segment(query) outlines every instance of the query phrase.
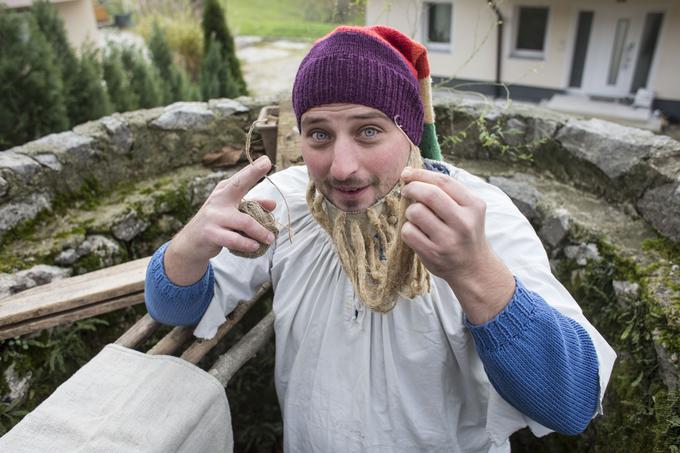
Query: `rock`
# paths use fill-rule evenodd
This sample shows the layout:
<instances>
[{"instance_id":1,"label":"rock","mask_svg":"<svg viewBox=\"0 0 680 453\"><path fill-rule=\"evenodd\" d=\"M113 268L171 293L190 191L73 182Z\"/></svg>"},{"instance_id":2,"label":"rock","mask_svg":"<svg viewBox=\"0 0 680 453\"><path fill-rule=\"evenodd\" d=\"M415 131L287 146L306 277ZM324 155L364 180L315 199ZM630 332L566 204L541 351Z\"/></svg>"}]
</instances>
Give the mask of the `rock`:
<instances>
[{"instance_id":1,"label":"rock","mask_svg":"<svg viewBox=\"0 0 680 453\"><path fill-rule=\"evenodd\" d=\"M599 119L591 119L587 120L569 120L557 134L556 138L568 152L580 159L590 162L602 171L609 179L614 180L628 173L651 153L652 149L663 145L667 140L650 132L617 124Z\"/></svg>"},{"instance_id":2,"label":"rock","mask_svg":"<svg viewBox=\"0 0 680 453\"><path fill-rule=\"evenodd\" d=\"M121 249L119 245L114 241L104 236L100 235L93 235L88 237L87 241L90 245L91 249L91 253L94 253L98 256L105 258L112 258L117 255L121 253Z\"/></svg>"},{"instance_id":3,"label":"rock","mask_svg":"<svg viewBox=\"0 0 680 453\"><path fill-rule=\"evenodd\" d=\"M174 217L167 215L162 215L158 221L158 229L163 233L174 233L178 231L182 228L182 224L179 220Z\"/></svg>"},{"instance_id":4,"label":"rock","mask_svg":"<svg viewBox=\"0 0 680 453\"><path fill-rule=\"evenodd\" d=\"M0 166L11 170L28 183L29 179L39 172L41 168L40 164L30 157L13 151L15 149L19 149L18 147L9 150L0 152Z\"/></svg>"},{"instance_id":5,"label":"rock","mask_svg":"<svg viewBox=\"0 0 680 453\"><path fill-rule=\"evenodd\" d=\"M539 237L551 248L555 248L567 235L571 222L571 217L569 213L566 209L560 208L554 211L544 222L538 233Z\"/></svg>"},{"instance_id":6,"label":"rock","mask_svg":"<svg viewBox=\"0 0 680 453\"><path fill-rule=\"evenodd\" d=\"M680 242L680 182L676 182L651 189L646 191L642 198L638 201L637 206L644 219L646 220L660 233L673 241Z\"/></svg>"},{"instance_id":7,"label":"rock","mask_svg":"<svg viewBox=\"0 0 680 453\"><path fill-rule=\"evenodd\" d=\"M11 288L12 288L14 284L14 280L12 275L7 273L0 273L0 300L12 294Z\"/></svg>"},{"instance_id":8,"label":"rock","mask_svg":"<svg viewBox=\"0 0 680 453\"><path fill-rule=\"evenodd\" d=\"M134 140L130 129L127 123L115 114L114 116L108 116L101 119L100 121L115 146L114 150L120 154L128 154L132 147Z\"/></svg>"},{"instance_id":9,"label":"rock","mask_svg":"<svg viewBox=\"0 0 680 453\"><path fill-rule=\"evenodd\" d=\"M612 283L614 292L618 303L623 306L627 306L633 303L638 299L640 292L640 286L638 283L627 281L623 281L614 280Z\"/></svg>"},{"instance_id":10,"label":"rock","mask_svg":"<svg viewBox=\"0 0 680 453\"><path fill-rule=\"evenodd\" d=\"M590 261L596 261L601 259L597 245L593 243L589 243L587 244L571 245L564 247L565 256L570 259L575 260L578 265L585 266Z\"/></svg>"},{"instance_id":11,"label":"rock","mask_svg":"<svg viewBox=\"0 0 680 453\"><path fill-rule=\"evenodd\" d=\"M129 211L124 217L113 226L111 230L115 238L125 242L129 242L135 237L146 229L149 225L149 223L143 220L139 219L136 211Z\"/></svg>"},{"instance_id":12,"label":"rock","mask_svg":"<svg viewBox=\"0 0 680 453\"><path fill-rule=\"evenodd\" d=\"M526 134L527 128L527 124L520 119L515 117L511 117L507 122L503 130L503 141L507 144L511 146L519 146L524 144L524 138Z\"/></svg>"},{"instance_id":13,"label":"rock","mask_svg":"<svg viewBox=\"0 0 680 453\"><path fill-rule=\"evenodd\" d=\"M537 207L540 195L536 188L532 184L534 180L530 175L521 174L517 173L511 178L493 176L489 178L489 183L498 187L506 193L522 213L526 217L530 220L538 219L538 215Z\"/></svg>"},{"instance_id":14,"label":"rock","mask_svg":"<svg viewBox=\"0 0 680 453\"><path fill-rule=\"evenodd\" d=\"M33 267L27 270L17 272L16 275L21 278L25 277L35 282L35 286L43 285L48 283L68 277L71 275L71 269L58 267L41 264Z\"/></svg>"},{"instance_id":15,"label":"rock","mask_svg":"<svg viewBox=\"0 0 680 453\"><path fill-rule=\"evenodd\" d=\"M3 400L8 399L10 402L23 399L26 395L29 389L32 376L32 372L28 371L25 375L20 377L16 371L14 363L11 363L5 370L3 374L5 382L9 391L9 393L5 395L1 395Z\"/></svg>"},{"instance_id":16,"label":"rock","mask_svg":"<svg viewBox=\"0 0 680 453\"><path fill-rule=\"evenodd\" d=\"M70 131L59 133L51 134L33 142L28 143L22 147L23 152L37 158L38 155L49 153L54 154L59 161L63 164L69 162L85 160L93 156L95 152L92 146L93 142L93 138Z\"/></svg>"},{"instance_id":17,"label":"rock","mask_svg":"<svg viewBox=\"0 0 680 453\"><path fill-rule=\"evenodd\" d=\"M61 171L62 165L54 154L46 153L45 154L41 154L34 156L35 160L39 162L44 166L49 168L55 171Z\"/></svg>"},{"instance_id":18,"label":"rock","mask_svg":"<svg viewBox=\"0 0 680 453\"><path fill-rule=\"evenodd\" d=\"M62 279L71 275L70 269L40 264L29 269L10 274L4 273L0 274L0 298L6 297L36 286L43 285L52 281Z\"/></svg>"},{"instance_id":19,"label":"rock","mask_svg":"<svg viewBox=\"0 0 680 453\"><path fill-rule=\"evenodd\" d=\"M41 211L51 208L51 202L50 198L47 194L39 193L33 193L28 198L13 202L0 206L0 239L8 231L22 223L34 219Z\"/></svg>"},{"instance_id":20,"label":"rock","mask_svg":"<svg viewBox=\"0 0 680 453\"><path fill-rule=\"evenodd\" d=\"M85 238L87 239L74 250L79 257L73 265L74 270L77 275L118 264L124 261L126 253L117 242L103 235L92 235Z\"/></svg>"},{"instance_id":21,"label":"rock","mask_svg":"<svg viewBox=\"0 0 680 453\"><path fill-rule=\"evenodd\" d=\"M220 172L216 172L208 176L202 177L197 177L193 179L189 186L190 197L192 206L195 207L202 205L218 183L222 180L231 176L235 171L222 171Z\"/></svg>"},{"instance_id":22,"label":"rock","mask_svg":"<svg viewBox=\"0 0 680 453\"><path fill-rule=\"evenodd\" d=\"M4 178L0 177L0 198L4 197L8 194L9 190L9 184Z\"/></svg>"},{"instance_id":23,"label":"rock","mask_svg":"<svg viewBox=\"0 0 680 453\"><path fill-rule=\"evenodd\" d=\"M660 344L660 332L656 328L653 332L654 345L659 365L659 373L665 385L670 391L674 391L678 389L679 378L678 373L678 358L676 354L668 351L667 348Z\"/></svg>"},{"instance_id":24,"label":"rock","mask_svg":"<svg viewBox=\"0 0 680 453\"><path fill-rule=\"evenodd\" d=\"M79 257L78 253L73 249L68 249L63 251L58 255L54 258L55 263L62 266L69 266L76 262Z\"/></svg>"},{"instance_id":25,"label":"rock","mask_svg":"<svg viewBox=\"0 0 680 453\"><path fill-rule=\"evenodd\" d=\"M208 109L206 103L198 102L177 102L165 108L163 113L155 120L150 124L164 130L178 130L201 129L207 127L215 118L214 113Z\"/></svg>"},{"instance_id":26,"label":"rock","mask_svg":"<svg viewBox=\"0 0 680 453\"><path fill-rule=\"evenodd\" d=\"M76 254L80 257L84 256L92 252L93 247L92 242L86 240L79 244L76 250Z\"/></svg>"},{"instance_id":27,"label":"rock","mask_svg":"<svg viewBox=\"0 0 680 453\"><path fill-rule=\"evenodd\" d=\"M230 99L224 98L222 99L213 99L208 102L208 106L210 109L224 117L229 116L235 113L244 113L249 112L250 108L237 101Z\"/></svg>"}]
</instances>

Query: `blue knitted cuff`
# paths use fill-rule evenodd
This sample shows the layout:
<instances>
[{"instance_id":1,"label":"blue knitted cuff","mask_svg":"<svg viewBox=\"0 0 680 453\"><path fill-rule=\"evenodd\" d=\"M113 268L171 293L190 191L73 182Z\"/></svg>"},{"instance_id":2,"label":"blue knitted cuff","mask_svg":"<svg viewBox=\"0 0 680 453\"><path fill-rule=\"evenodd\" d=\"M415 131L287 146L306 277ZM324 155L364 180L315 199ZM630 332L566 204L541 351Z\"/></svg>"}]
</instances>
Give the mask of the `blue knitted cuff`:
<instances>
[{"instance_id":1,"label":"blue knitted cuff","mask_svg":"<svg viewBox=\"0 0 680 453\"><path fill-rule=\"evenodd\" d=\"M465 323L474 338L478 348L487 351L495 351L501 349L519 335L523 334L533 319L536 312L550 309L547 304L541 297L532 297L533 293L526 289L520 280L515 276L516 287L511 300L501 312L492 319L480 325L473 325L465 316Z\"/></svg>"},{"instance_id":2,"label":"blue knitted cuff","mask_svg":"<svg viewBox=\"0 0 680 453\"><path fill-rule=\"evenodd\" d=\"M168 278L164 268L164 254L170 242L166 242L154 254L147 270L145 293L147 309L152 317L165 324L178 325L192 325L197 324L210 302L214 293L214 272L210 264L201 279L192 285L184 286L176 285Z\"/></svg>"}]
</instances>

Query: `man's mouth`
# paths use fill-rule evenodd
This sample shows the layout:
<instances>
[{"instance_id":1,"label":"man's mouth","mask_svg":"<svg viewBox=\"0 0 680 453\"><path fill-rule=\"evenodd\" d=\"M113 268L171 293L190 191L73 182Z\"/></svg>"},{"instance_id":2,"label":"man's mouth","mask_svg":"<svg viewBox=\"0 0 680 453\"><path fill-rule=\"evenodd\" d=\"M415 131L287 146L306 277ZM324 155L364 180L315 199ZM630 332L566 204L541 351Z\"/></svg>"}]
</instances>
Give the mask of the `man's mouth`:
<instances>
[{"instance_id":1,"label":"man's mouth","mask_svg":"<svg viewBox=\"0 0 680 453\"><path fill-rule=\"evenodd\" d=\"M337 186L333 188L343 193L355 193L360 191L364 189L366 187L339 187Z\"/></svg>"}]
</instances>

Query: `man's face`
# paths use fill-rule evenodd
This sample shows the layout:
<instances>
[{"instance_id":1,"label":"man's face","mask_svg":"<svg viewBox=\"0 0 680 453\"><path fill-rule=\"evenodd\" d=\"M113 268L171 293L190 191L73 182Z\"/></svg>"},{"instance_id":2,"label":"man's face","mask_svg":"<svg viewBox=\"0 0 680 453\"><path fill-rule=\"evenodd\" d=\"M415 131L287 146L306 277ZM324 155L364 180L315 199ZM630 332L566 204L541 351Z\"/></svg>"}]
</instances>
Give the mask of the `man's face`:
<instances>
[{"instance_id":1,"label":"man's face","mask_svg":"<svg viewBox=\"0 0 680 453\"><path fill-rule=\"evenodd\" d=\"M317 189L332 203L338 208L347 212L363 211L387 194L399 181L400 175L408 160L410 145L408 139L392 120L379 110L356 104L330 104L313 108L304 113L301 118L301 139L302 155Z\"/></svg>"}]
</instances>

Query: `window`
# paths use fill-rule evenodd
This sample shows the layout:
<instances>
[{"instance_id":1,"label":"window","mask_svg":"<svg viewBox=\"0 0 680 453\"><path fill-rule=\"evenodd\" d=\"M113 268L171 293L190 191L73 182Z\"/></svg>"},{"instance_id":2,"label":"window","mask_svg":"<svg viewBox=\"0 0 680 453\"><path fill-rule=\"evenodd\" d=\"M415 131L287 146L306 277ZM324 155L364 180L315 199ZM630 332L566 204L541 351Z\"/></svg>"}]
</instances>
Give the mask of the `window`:
<instances>
[{"instance_id":1,"label":"window","mask_svg":"<svg viewBox=\"0 0 680 453\"><path fill-rule=\"evenodd\" d=\"M424 25L425 43L428 49L448 51L451 49L452 21L452 4L439 2L426 2L424 5L424 15L423 13Z\"/></svg>"},{"instance_id":2,"label":"window","mask_svg":"<svg viewBox=\"0 0 680 453\"><path fill-rule=\"evenodd\" d=\"M518 10L515 33L513 56L521 57L542 59L544 56L548 15L549 11L547 7L519 7Z\"/></svg>"}]
</instances>

